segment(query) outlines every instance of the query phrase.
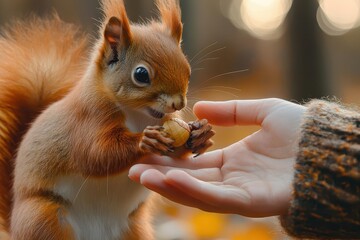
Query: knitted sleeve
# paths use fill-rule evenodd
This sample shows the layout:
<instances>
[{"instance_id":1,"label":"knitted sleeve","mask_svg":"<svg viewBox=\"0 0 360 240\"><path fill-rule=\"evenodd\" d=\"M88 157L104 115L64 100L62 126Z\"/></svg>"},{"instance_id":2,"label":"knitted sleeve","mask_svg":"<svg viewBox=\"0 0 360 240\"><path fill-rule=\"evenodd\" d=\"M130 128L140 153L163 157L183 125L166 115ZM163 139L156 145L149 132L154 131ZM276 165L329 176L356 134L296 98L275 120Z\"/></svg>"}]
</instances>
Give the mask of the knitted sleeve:
<instances>
[{"instance_id":1,"label":"knitted sleeve","mask_svg":"<svg viewBox=\"0 0 360 240\"><path fill-rule=\"evenodd\" d=\"M315 100L309 103L302 127L302 131L296 163L293 185L293 198L287 214L280 217L281 223L284 228L289 234L298 238L337 239L360 239L360 114L346 109L336 104L323 101Z\"/></svg>"}]
</instances>

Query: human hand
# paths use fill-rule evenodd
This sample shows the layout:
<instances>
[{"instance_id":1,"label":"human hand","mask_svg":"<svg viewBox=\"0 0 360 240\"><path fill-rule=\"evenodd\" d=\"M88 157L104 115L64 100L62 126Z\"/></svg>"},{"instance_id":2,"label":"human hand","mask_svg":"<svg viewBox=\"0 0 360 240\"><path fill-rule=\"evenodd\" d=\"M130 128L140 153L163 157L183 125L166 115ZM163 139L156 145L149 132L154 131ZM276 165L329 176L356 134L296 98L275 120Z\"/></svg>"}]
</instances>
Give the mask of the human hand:
<instances>
[{"instance_id":1,"label":"human hand","mask_svg":"<svg viewBox=\"0 0 360 240\"><path fill-rule=\"evenodd\" d=\"M225 148L206 153L196 158L189 158L181 161L165 157L154 156L143 160L142 164L135 165L130 169L129 176L132 180L139 182L148 188L178 203L208 211L223 213L234 213L252 217L260 217L278 215L286 212L291 198L293 170L297 148L301 119L306 108L296 104L279 99L264 99L260 100L245 100L222 102L200 102L194 106L194 112L200 118L207 118L211 124L222 126L245 125L260 125L261 129L249 136Z\"/></svg>"}]
</instances>

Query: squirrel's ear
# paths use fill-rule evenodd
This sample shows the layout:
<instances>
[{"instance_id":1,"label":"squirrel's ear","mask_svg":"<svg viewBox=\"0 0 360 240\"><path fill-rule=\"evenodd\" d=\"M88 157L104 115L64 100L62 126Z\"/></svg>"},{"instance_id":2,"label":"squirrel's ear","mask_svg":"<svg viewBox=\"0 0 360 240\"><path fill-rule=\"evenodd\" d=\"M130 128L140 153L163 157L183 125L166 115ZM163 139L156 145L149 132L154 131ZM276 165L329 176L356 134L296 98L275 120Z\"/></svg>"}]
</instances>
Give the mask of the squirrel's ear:
<instances>
[{"instance_id":1,"label":"squirrel's ear","mask_svg":"<svg viewBox=\"0 0 360 240\"><path fill-rule=\"evenodd\" d=\"M171 36L180 44L182 38L183 26L181 19L181 11L180 7L179 2L178 0L157 0L156 3L161 15L161 19L168 31L170 31Z\"/></svg>"},{"instance_id":2,"label":"squirrel's ear","mask_svg":"<svg viewBox=\"0 0 360 240\"><path fill-rule=\"evenodd\" d=\"M105 27L104 35L105 39L111 46L112 47L117 47L120 45L127 48L131 43L132 40L129 23L127 22L122 21L116 17L111 17Z\"/></svg>"},{"instance_id":3,"label":"squirrel's ear","mask_svg":"<svg viewBox=\"0 0 360 240\"><path fill-rule=\"evenodd\" d=\"M119 19L115 17L112 17L108 22L106 25L105 29L104 36L106 40L111 46L115 46L119 44L120 43L121 35L121 31L122 31L121 27L121 23Z\"/></svg>"},{"instance_id":4,"label":"squirrel's ear","mask_svg":"<svg viewBox=\"0 0 360 240\"><path fill-rule=\"evenodd\" d=\"M104 15L105 20L104 35L106 41L112 46L122 44L122 46L127 47L132 43L132 37L129 20L126 13L125 6L123 0L101 0L101 5Z\"/></svg>"}]
</instances>

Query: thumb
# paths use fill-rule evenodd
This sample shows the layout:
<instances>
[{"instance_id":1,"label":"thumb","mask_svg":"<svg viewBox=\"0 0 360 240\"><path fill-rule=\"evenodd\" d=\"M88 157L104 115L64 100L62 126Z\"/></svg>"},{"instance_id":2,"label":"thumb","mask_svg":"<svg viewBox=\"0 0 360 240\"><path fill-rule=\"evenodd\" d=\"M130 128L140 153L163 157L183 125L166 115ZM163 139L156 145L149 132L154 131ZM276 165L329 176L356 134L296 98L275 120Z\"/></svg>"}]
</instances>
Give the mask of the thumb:
<instances>
[{"instance_id":1,"label":"thumb","mask_svg":"<svg viewBox=\"0 0 360 240\"><path fill-rule=\"evenodd\" d=\"M260 99L258 100L236 100L219 102L207 101L203 101L197 102L194 106L193 110L196 116L200 119L206 119L212 124L220 126L248 125L261 125L264 119L268 114L273 106L279 103L280 100L276 99Z\"/></svg>"}]
</instances>

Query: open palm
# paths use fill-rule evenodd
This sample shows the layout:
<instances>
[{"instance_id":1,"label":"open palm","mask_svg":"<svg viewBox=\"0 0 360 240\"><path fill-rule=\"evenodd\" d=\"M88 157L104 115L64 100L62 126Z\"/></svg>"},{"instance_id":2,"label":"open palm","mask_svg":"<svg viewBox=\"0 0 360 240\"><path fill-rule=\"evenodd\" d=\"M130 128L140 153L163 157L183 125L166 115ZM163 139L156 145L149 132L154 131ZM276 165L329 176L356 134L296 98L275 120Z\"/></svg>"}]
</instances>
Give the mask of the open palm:
<instances>
[{"instance_id":1,"label":"open palm","mask_svg":"<svg viewBox=\"0 0 360 240\"><path fill-rule=\"evenodd\" d=\"M142 160L143 162L132 167L129 173L130 178L141 183L148 188L176 202L208 211L226 213L235 213L247 216L258 217L277 215L285 212L288 207L291 196L291 185L301 119L305 110L302 106L278 99L264 99L262 100L243 100L223 102L200 102L194 108L195 114L200 118L207 118L211 124L222 126L245 125L260 125L261 129L255 133L225 148L206 153L196 158L180 160L156 156Z\"/></svg>"}]
</instances>

